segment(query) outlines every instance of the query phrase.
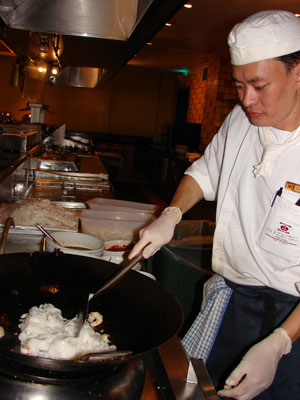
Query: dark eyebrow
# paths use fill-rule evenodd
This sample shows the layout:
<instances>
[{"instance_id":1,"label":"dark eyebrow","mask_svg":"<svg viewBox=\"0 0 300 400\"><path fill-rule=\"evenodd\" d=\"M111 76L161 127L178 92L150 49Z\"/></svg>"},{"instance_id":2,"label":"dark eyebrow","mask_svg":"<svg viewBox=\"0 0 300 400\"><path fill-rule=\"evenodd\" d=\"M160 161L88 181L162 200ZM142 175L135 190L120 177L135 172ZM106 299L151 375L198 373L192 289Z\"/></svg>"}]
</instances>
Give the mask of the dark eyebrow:
<instances>
[{"instance_id":1,"label":"dark eyebrow","mask_svg":"<svg viewBox=\"0 0 300 400\"><path fill-rule=\"evenodd\" d=\"M262 80L263 79L259 77L255 77L250 80L246 82L248 83L255 83ZM237 79L232 75L232 80L237 83L243 83Z\"/></svg>"}]
</instances>

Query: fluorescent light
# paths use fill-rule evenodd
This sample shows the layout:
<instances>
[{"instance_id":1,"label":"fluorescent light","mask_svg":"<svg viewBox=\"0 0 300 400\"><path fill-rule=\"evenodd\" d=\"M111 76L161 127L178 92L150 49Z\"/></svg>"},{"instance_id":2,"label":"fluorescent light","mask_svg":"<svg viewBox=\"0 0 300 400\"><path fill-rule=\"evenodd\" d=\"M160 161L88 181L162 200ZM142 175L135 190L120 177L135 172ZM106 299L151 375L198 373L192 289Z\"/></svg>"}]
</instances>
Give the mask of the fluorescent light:
<instances>
[{"instance_id":1,"label":"fluorescent light","mask_svg":"<svg viewBox=\"0 0 300 400\"><path fill-rule=\"evenodd\" d=\"M172 24L168 22L164 24L166 25L164 26L171 27L172 25Z\"/></svg>"},{"instance_id":2,"label":"fluorescent light","mask_svg":"<svg viewBox=\"0 0 300 400\"><path fill-rule=\"evenodd\" d=\"M188 3L184 4L185 9L186 8L190 8L188 9L192 8L192 4Z\"/></svg>"}]
</instances>

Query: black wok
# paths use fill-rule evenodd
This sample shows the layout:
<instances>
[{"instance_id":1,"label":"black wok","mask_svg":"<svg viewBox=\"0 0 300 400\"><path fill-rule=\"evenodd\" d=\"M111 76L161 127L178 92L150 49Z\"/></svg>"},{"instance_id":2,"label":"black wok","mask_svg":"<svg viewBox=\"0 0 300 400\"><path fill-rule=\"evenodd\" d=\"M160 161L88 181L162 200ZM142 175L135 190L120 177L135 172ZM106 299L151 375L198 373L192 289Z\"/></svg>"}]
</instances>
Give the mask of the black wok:
<instances>
[{"instance_id":1,"label":"black wok","mask_svg":"<svg viewBox=\"0 0 300 400\"><path fill-rule=\"evenodd\" d=\"M175 297L166 289L158 283L135 271L131 271L117 284L107 292L90 301L89 311L98 311L103 315L104 321L101 327L109 335L112 342L120 350L132 350L132 354L119 359L109 358L105 360L95 361L56 360L21 354L18 336L19 330L18 326L21 315L28 312L31 307L46 303L50 303L61 309L64 318L72 318L76 315L82 300L85 296L86 292L93 293L114 273L118 270L119 266L106 261L60 253L41 253L37 252L32 254L27 253L9 254L0 255L0 323L4 328L6 333L4 337L0 339L0 357L19 366L55 371L72 372L105 367L120 364L154 349L163 344L179 332L183 319L183 314L181 306Z\"/></svg>"}]
</instances>

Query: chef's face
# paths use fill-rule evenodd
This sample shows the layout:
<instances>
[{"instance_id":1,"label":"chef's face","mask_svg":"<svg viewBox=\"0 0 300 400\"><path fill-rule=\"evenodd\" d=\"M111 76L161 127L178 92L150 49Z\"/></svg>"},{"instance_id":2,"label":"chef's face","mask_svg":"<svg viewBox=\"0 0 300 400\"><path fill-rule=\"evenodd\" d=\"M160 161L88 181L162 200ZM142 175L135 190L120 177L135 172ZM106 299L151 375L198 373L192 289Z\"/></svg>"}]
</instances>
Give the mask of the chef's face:
<instances>
[{"instance_id":1,"label":"chef's face","mask_svg":"<svg viewBox=\"0 0 300 400\"><path fill-rule=\"evenodd\" d=\"M240 66L233 66L233 77L237 90L239 98L242 103L250 121L253 125L260 126L272 126L279 129L292 131L300 125L300 63L288 72L283 61L275 59L268 59Z\"/></svg>"}]
</instances>

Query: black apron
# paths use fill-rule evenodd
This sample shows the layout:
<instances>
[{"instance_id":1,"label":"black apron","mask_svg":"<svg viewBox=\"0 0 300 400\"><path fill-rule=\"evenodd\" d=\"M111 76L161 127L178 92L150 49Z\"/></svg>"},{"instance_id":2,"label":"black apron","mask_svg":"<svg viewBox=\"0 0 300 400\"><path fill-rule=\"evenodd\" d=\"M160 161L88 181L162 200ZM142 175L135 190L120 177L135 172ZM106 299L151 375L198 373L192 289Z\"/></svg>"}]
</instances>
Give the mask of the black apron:
<instances>
[{"instance_id":1,"label":"black apron","mask_svg":"<svg viewBox=\"0 0 300 400\"><path fill-rule=\"evenodd\" d=\"M257 287L240 285L225 280L228 286L232 288L233 292L225 313L213 347L206 363L206 367L217 391L222 389L227 378L233 370L240 362L245 353L255 344L273 332L290 314L299 302L299 297L286 294L271 288L261 286ZM255 400L300 400L300 339L293 344L292 351L288 354L283 356L280 360L274 380L271 386L255 398Z\"/></svg>"}]
</instances>

